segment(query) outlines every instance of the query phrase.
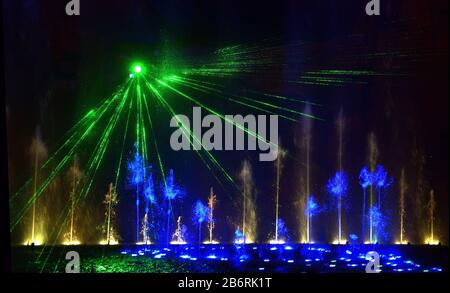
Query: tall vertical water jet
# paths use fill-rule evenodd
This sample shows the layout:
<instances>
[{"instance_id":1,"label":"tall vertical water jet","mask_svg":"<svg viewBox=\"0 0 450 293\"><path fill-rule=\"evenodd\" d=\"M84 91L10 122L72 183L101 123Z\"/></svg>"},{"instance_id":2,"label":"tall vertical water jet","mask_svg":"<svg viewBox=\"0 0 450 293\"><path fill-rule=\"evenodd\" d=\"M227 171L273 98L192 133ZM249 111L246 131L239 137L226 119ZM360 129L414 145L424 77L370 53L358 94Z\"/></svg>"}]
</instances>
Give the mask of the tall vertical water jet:
<instances>
[{"instance_id":1,"label":"tall vertical water jet","mask_svg":"<svg viewBox=\"0 0 450 293\"><path fill-rule=\"evenodd\" d=\"M136 151L133 159L128 162L128 171L130 175L129 180L131 186L135 188L136 194L136 242L139 242L140 226L139 205L140 207L140 187L144 180L144 162L143 158L136 148ZM137 144L136 147L137 149Z\"/></svg>"},{"instance_id":2,"label":"tall vertical water jet","mask_svg":"<svg viewBox=\"0 0 450 293\"><path fill-rule=\"evenodd\" d=\"M145 212L143 221L142 225L146 228L142 228L143 243L145 244L149 244L151 243L150 234L150 225L149 221L152 220L150 214L150 205L153 205L152 206L156 203L156 199L154 189L154 184L152 174L149 172L147 176L147 179L144 185Z\"/></svg>"},{"instance_id":3,"label":"tall vertical water jet","mask_svg":"<svg viewBox=\"0 0 450 293\"><path fill-rule=\"evenodd\" d=\"M390 186L394 180L390 177L389 177L387 172L383 166L381 165L377 165L376 170L372 175L373 179L373 186L374 184L377 192L377 209L379 213L383 215L382 210L382 204L381 206L382 200L381 195L383 190ZM380 238L379 236L382 236L383 230L382 228L379 224L377 230L376 229L375 234L374 238L375 242L379 242Z\"/></svg>"},{"instance_id":4,"label":"tall vertical water jet","mask_svg":"<svg viewBox=\"0 0 450 293\"><path fill-rule=\"evenodd\" d=\"M103 202L105 205L105 218L104 231L107 237L99 243L101 244L112 245L118 244L118 234L117 230L115 226L116 222L116 209L118 202L118 197L115 186L111 182L108 188L108 192L106 193L105 198Z\"/></svg>"},{"instance_id":5,"label":"tall vertical water jet","mask_svg":"<svg viewBox=\"0 0 450 293\"><path fill-rule=\"evenodd\" d=\"M75 230L75 208L76 190L82 175L81 169L79 169L77 156L75 154L73 161L73 166L69 169L68 176L71 181L70 204L71 204L70 213L71 217L70 222L70 229L68 237L67 236L65 244L69 244L71 245L75 244L79 244L79 240L74 236Z\"/></svg>"},{"instance_id":6,"label":"tall vertical water jet","mask_svg":"<svg viewBox=\"0 0 450 293\"><path fill-rule=\"evenodd\" d=\"M343 244L344 242L342 238L341 214L340 211L342 207L342 198L346 196L347 188L348 184L347 183L347 177L344 172L339 171L331 178L330 178L327 184L327 188L328 192L332 195L337 207L338 213L337 237L337 240L333 243L339 244Z\"/></svg>"},{"instance_id":7,"label":"tall vertical water jet","mask_svg":"<svg viewBox=\"0 0 450 293\"><path fill-rule=\"evenodd\" d=\"M367 187L372 185L372 175L367 168L368 167L363 167L360 172L359 177L359 183L361 186L363 190L362 209L362 218L361 223L362 227L361 232L361 241L364 245L365 241L365 231L366 213L365 215L366 207L366 193Z\"/></svg>"},{"instance_id":8,"label":"tall vertical water jet","mask_svg":"<svg viewBox=\"0 0 450 293\"><path fill-rule=\"evenodd\" d=\"M426 242L428 244L434 245L439 243L439 241L435 238L434 227L435 211L436 203L434 194L434 190L430 190L430 196L429 201L427 206L429 219L429 234L428 238Z\"/></svg>"},{"instance_id":9,"label":"tall vertical water jet","mask_svg":"<svg viewBox=\"0 0 450 293\"><path fill-rule=\"evenodd\" d=\"M299 222L300 240L303 244L312 242L310 218L307 212L310 194L311 194L311 177L310 166L312 147L312 133L313 119L304 118L302 122L301 127L301 137L298 142L301 153L302 162L300 182L299 191L300 189L299 208ZM307 104L303 112L308 115L312 115L311 106Z\"/></svg>"},{"instance_id":10,"label":"tall vertical water jet","mask_svg":"<svg viewBox=\"0 0 450 293\"><path fill-rule=\"evenodd\" d=\"M342 180L344 180L343 165L343 138L345 123L343 115L343 109L341 108L338 115L336 123L337 128L338 142L338 170L342 177ZM335 194L337 195L338 217L338 236L337 243L341 245L342 239L342 199L343 193L338 193L340 194Z\"/></svg>"},{"instance_id":11,"label":"tall vertical water jet","mask_svg":"<svg viewBox=\"0 0 450 293\"><path fill-rule=\"evenodd\" d=\"M182 225L182 218L180 215L177 220L177 227L174 234L173 234L172 238L173 240L169 243L172 244L186 244L185 237L186 230L186 226L184 225Z\"/></svg>"},{"instance_id":12,"label":"tall vertical water jet","mask_svg":"<svg viewBox=\"0 0 450 293\"><path fill-rule=\"evenodd\" d=\"M380 241L386 238L387 237L386 228L386 222L387 218L386 217L378 207L379 206L375 205L370 208L369 209L369 216L372 220L373 225L373 229L376 234L374 234L374 242L378 243L378 241Z\"/></svg>"},{"instance_id":13,"label":"tall vertical water jet","mask_svg":"<svg viewBox=\"0 0 450 293\"><path fill-rule=\"evenodd\" d=\"M209 213L207 205L202 202L201 200L197 200L193 207L192 212L192 216L193 222L197 224L198 226L198 244L200 247L201 241L201 228L202 224L207 218Z\"/></svg>"},{"instance_id":14,"label":"tall vertical water jet","mask_svg":"<svg viewBox=\"0 0 450 293\"><path fill-rule=\"evenodd\" d=\"M150 231L148 217L148 213L144 213L144 216L142 220L141 227L142 242L141 242L136 243L140 245L145 244L150 244L150 240L149 233Z\"/></svg>"},{"instance_id":15,"label":"tall vertical water jet","mask_svg":"<svg viewBox=\"0 0 450 293\"><path fill-rule=\"evenodd\" d=\"M162 187L164 196L167 200L168 205L167 214L167 221L166 240L166 244L169 244L170 238L169 240L170 224L170 217L173 211L172 210L172 203L176 198L181 197L184 195L184 191L175 183L174 178L174 174L173 169L170 169L169 174L166 179L165 185ZM178 219L181 221L181 218Z\"/></svg>"},{"instance_id":16,"label":"tall vertical water jet","mask_svg":"<svg viewBox=\"0 0 450 293\"><path fill-rule=\"evenodd\" d=\"M320 212L318 203L316 201L314 197L315 196L309 195L308 200L306 207L305 213L308 219L308 222L309 226L308 225L309 236L308 243L313 243L313 216L318 214Z\"/></svg>"},{"instance_id":17,"label":"tall vertical water jet","mask_svg":"<svg viewBox=\"0 0 450 293\"><path fill-rule=\"evenodd\" d=\"M276 196L275 215L275 242L278 243L278 229L279 209L279 191L280 183L279 185L280 177L280 157L279 155L276 161L277 170L276 173Z\"/></svg>"},{"instance_id":18,"label":"tall vertical water jet","mask_svg":"<svg viewBox=\"0 0 450 293\"><path fill-rule=\"evenodd\" d=\"M375 135L372 131L368 137L368 156L369 170L372 174L375 172L378 155L378 149L376 141ZM369 213L369 241L370 243L374 243L374 235L373 230L374 224L373 213ZM373 195L373 185L370 185L369 204L369 208L370 210L373 206L374 202Z\"/></svg>"},{"instance_id":19,"label":"tall vertical water jet","mask_svg":"<svg viewBox=\"0 0 450 293\"><path fill-rule=\"evenodd\" d=\"M377 165L376 171L373 175L373 181L377 190L378 195L377 202L377 206L381 211L381 194L383 190L384 189L388 187L393 182L392 178L388 177L387 171L386 171L382 165Z\"/></svg>"},{"instance_id":20,"label":"tall vertical water jet","mask_svg":"<svg viewBox=\"0 0 450 293\"><path fill-rule=\"evenodd\" d=\"M276 189L275 210L275 234L274 240L270 241L274 243L279 243L279 206L280 186L280 179L282 168L282 159L286 153L286 152L282 150L280 146L279 145L278 157L277 155L276 164Z\"/></svg>"},{"instance_id":21,"label":"tall vertical water jet","mask_svg":"<svg viewBox=\"0 0 450 293\"><path fill-rule=\"evenodd\" d=\"M254 199L254 186L252 176L252 171L250 163L247 159L243 163L239 176L242 186L243 193L242 214L242 231L245 243L252 243L256 236L256 211Z\"/></svg>"},{"instance_id":22,"label":"tall vertical water jet","mask_svg":"<svg viewBox=\"0 0 450 293\"><path fill-rule=\"evenodd\" d=\"M405 172L404 168L402 168L400 182L400 186L399 205L400 227L399 244L404 244L407 242L404 238L405 231L404 224L405 219L406 215L405 196L406 190L407 190L407 186L405 180Z\"/></svg>"},{"instance_id":23,"label":"tall vertical water jet","mask_svg":"<svg viewBox=\"0 0 450 293\"><path fill-rule=\"evenodd\" d=\"M42 244L43 240L41 235L36 236L36 211L37 199L33 198L36 196L39 177L38 171L39 167L41 161L47 157L47 150L45 145L42 140L41 136L40 127L37 125L36 130L35 138L32 139L32 143L30 147L30 152L33 157L34 176L33 177L33 195L32 193L33 200L32 211L31 232L30 236L27 242L29 244ZM38 233L42 234L43 230Z\"/></svg>"},{"instance_id":24,"label":"tall vertical water jet","mask_svg":"<svg viewBox=\"0 0 450 293\"><path fill-rule=\"evenodd\" d=\"M210 188L210 193L208 199L208 208L209 212L208 217L208 225L209 235L209 239L208 243L211 244L215 243L215 241L213 239L213 230L215 226L214 214L214 210L216 202L217 202L216 195L214 194L213 187Z\"/></svg>"},{"instance_id":25,"label":"tall vertical water jet","mask_svg":"<svg viewBox=\"0 0 450 293\"><path fill-rule=\"evenodd\" d=\"M269 243L274 244L282 244L286 243L288 235L287 235L288 233L286 225L284 221L280 218L279 217L277 221L278 233L278 238L279 239L270 241Z\"/></svg>"}]
</instances>

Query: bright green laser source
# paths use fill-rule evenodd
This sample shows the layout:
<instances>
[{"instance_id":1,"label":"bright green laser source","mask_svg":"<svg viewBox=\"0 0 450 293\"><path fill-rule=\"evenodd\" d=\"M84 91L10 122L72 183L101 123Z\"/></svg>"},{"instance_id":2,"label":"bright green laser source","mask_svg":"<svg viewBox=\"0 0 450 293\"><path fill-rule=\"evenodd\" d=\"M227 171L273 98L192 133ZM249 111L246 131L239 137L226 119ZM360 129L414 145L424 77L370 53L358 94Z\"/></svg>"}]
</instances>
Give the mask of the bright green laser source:
<instances>
[{"instance_id":1,"label":"bright green laser source","mask_svg":"<svg viewBox=\"0 0 450 293\"><path fill-rule=\"evenodd\" d=\"M145 74L146 70L146 68L143 64L139 62L134 62L136 63L131 64L130 68L130 72L129 77L132 78L137 77L141 75Z\"/></svg>"}]
</instances>

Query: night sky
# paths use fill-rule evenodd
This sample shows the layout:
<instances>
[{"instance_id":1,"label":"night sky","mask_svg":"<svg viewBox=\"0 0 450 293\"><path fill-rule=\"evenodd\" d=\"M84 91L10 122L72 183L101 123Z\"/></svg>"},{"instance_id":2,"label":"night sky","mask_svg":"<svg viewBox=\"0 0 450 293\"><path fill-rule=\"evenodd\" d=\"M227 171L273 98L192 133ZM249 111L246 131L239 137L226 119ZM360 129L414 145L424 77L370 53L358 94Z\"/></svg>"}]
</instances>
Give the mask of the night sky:
<instances>
[{"instance_id":1,"label":"night sky","mask_svg":"<svg viewBox=\"0 0 450 293\"><path fill-rule=\"evenodd\" d=\"M312 123L311 191L324 207L330 204L325 182L337 171L337 141L335 120L342 107L345 121L343 167L349 177L349 189L344 217L345 234L360 232L361 192L357 177L362 166L367 164L367 139L370 132L375 134L379 151L378 163L385 166L395 183L384 194L390 239L395 242L398 231L398 185L401 169L405 169L408 187L407 196L407 235L414 242L421 242L427 227L424 209L431 188L435 193L437 203L436 218L436 233L441 241L448 243L448 147L448 1L382 1L382 16L368 18L364 11L365 1L302 1L279 1L275 4L264 4L258 1L210 1L206 4L190 1L91 1L81 0L81 16L69 17L64 13L65 1L40 1L4 0L6 98L9 182L10 193L15 193L32 174L33 166L28 150L37 124L41 129L43 140L50 154L57 149L65 132L89 110L111 94L128 76L129 64L138 59L158 67L163 56L167 54L180 61L179 66L199 64L217 49L238 44L250 45L264 43L275 46L300 44L298 50L288 46L281 54L280 66L260 75L231 79L211 79L237 91L248 89L305 99L324 106L311 108L314 114L324 120ZM194 152L175 152L170 149L169 138L172 131L167 113L155 105L154 112L157 117L158 138L165 166L174 169L175 181L186 189L187 196L176 204L176 213L184 216L187 225L191 227L190 210L197 197L205 201L212 185L218 198L216 233L222 241L231 241L235 227L240 221L239 194L229 186L221 187ZM280 192L280 215L286 222L292 240L299 240L297 204L304 161L299 143L306 118L299 118L298 123L280 120L280 140L290 155L284 160ZM275 183L275 166L273 162L258 162L258 151L212 152L231 175L237 178L244 159L248 159L252 165L256 195L258 241L266 241L273 228ZM86 241L96 241L98 232L93 228L103 220L102 201L108 184L112 179L121 141L118 135L107 155L87 201L81 209L83 214ZM359 79L363 83L328 86L285 83L281 81L298 78L298 73L323 69L368 70L393 74L388 76L364 76ZM121 236L126 240L133 239L134 201L124 178L119 189L120 200L119 215ZM315 218L316 241L331 241L335 232L336 215L332 209ZM48 193L48 214L51 219L67 197L68 187L63 173ZM203 99L225 114L254 113L249 109L225 101ZM192 104L171 98L170 102L178 112L190 116ZM12 242L20 242L23 237L25 224L13 232ZM304 105L279 102L279 106L304 111ZM131 140L125 151L126 158L132 157L133 147ZM358 58L381 52L390 52L375 58Z\"/></svg>"}]
</instances>

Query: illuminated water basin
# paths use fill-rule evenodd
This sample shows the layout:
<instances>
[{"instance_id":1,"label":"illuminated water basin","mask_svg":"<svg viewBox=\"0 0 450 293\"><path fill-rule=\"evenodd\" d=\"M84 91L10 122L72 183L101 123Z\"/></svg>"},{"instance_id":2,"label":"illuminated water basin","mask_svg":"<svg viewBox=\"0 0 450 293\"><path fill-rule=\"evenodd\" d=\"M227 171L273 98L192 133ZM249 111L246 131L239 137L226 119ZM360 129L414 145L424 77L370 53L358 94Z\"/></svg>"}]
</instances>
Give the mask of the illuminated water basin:
<instances>
[{"instance_id":1,"label":"illuminated water basin","mask_svg":"<svg viewBox=\"0 0 450 293\"><path fill-rule=\"evenodd\" d=\"M122 247L121 254L133 257L147 257L155 259L165 259L169 260L204 263L218 272L227 271L249 271L282 272L347 272L364 273L371 258L366 255L370 251L376 251L380 258L379 271L385 273L406 273L410 272L435 273L447 271L448 255L446 247L418 246L390 245L340 245L300 244L224 244L194 245L184 244L186 245L172 245L168 248L149 245L144 249L138 249L134 246Z\"/></svg>"}]
</instances>

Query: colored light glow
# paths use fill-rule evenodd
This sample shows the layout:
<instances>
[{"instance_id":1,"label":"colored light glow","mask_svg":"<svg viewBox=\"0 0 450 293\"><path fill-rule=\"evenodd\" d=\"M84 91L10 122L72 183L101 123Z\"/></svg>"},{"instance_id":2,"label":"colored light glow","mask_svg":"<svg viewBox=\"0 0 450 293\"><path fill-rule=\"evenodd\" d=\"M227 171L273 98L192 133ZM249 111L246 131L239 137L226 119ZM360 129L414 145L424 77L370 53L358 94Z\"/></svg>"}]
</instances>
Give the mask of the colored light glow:
<instances>
[{"instance_id":1,"label":"colored light glow","mask_svg":"<svg viewBox=\"0 0 450 293\"><path fill-rule=\"evenodd\" d=\"M204 241L203 244L218 244L221 242L214 240L211 241L207 240L209 241Z\"/></svg>"},{"instance_id":2,"label":"colored light glow","mask_svg":"<svg viewBox=\"0 0 450 293\"><path fill-rule=\"evenodd\" d=\"M171 241L170 244L173 245L184 245L188 243L185 241Z\"/></svg>"},{"instance_id":3,"label":"colored light glow","mask_svg":"<svg viewBox=\"0 0 450 293\"><path fill-rule=\"evenodd\" d=\"M72 240L74 241L67 241L63 242L63 245L80 245L81 243L81 242L77 240Z\"/></svg>"},{"instance_id":4,"label":"colored light glow","mask_svg":"<svg viewBox=\"0 0 450 293\"><path fill-rule=\"evenodd\" d=\"M199 224L200 224L205 221L208 215L209 211L208 207L202 201L198 200L197 200L193 208L192 214L193 220Z\"/></svg>"},{"instance_id":5,"label":"colored light glow","mask_svg":"<svg viewBox=\"0 0 450 293\"><path fill-rule=\"evenodd\" d=\"M39 246L44 244L43 238L40 236L35 236L34 243L35 246ZM33 243L31 239L26 240L23 244L23 245L28 246L32 244Z\"/></svg>"},{"instance_id":6,"label":"colored light glow","mask_svg":"<svg viewBox=\"0 0 450 293\"><path fill-rule=\"evenodd\" d=\"M428 238L425 240L425 244L432 245L439 245L439 240L430 238Z\"/></svg>"},{"instance_id":7,"label":"colored light glow","mask_svg":"<svg viewBox=\"0 0 450 293\"><path fill-rule=\"evenodd\" d=\"M139 241L141 242L136 242L136 245L148 245L152 244L151 241L143 242L145 241Z\"/></svg>"},{"instance_id":8,"label":"colored light glow","mask_svg":"<svg viewBox=\"0 0 450 293\"><path fill-rule=\"evenodd\" d=\"M119 244L118 240L114 239L112 239L109 241L109 245L117 245ZM103 240L98 243L101 245L108 245L108 241L107 240Z\"/></svg>"},{"instance_id":9,"label":"colored light glow","mask_svg":"<svg viewBox=\"0 0 450 293\"><path fill-rule=\"evenodd\" d=\"M335 239L332 243L332 244L337 245L344 245L348 242L347 241L346 239L341 239L340 243L338 239Z\"/></svg>"},{"instance_id":10,"label":"colored light glow","mask_svg":"<svg viewBox=\"0 0 450 293\"><path fill-rule=\"evenodd\" d=\"M408 241L406 240L401 241L403 242L397 241L396 240L395 244L400 245L407 245L408 243Z\"/></svg>"},{"instance_id":11,"label":"colored light glow","mask_svg":"<svg viewBox=\"0 0 450 293\"><path fill-rule=\"evenodd\" d=\"M281 239L277 240L273 239L269 241L269 244L285 244L285 240Z\"/></svg>"},{"instance_id":12,"label":"colored light glow","mask_svg":"<svg viewBox=\"0 0 450 293\"><path fill-rule=\"evenodd\" d=\"M146 72L147 68L143 62L141 62L137 61L137 62L132 63L129 68L129 71L132 76L133 74L133 78L136 77L143 76Z\"/></svg>"},{"instance_id":13,"label":"colored light glow","mask_svg":"<svg viewBox=\"0 0 450 293\"><path fill-rule=\"evenodd\" d=\"M251 244L255 243L254 240L246 238L244 243L244 238L238 238L240 239L235 239L234 243L237 244Z\"/></svg>"}]
</instances>

